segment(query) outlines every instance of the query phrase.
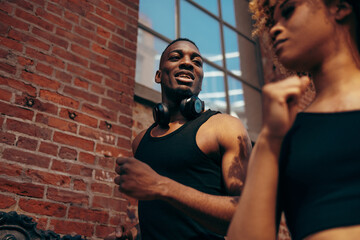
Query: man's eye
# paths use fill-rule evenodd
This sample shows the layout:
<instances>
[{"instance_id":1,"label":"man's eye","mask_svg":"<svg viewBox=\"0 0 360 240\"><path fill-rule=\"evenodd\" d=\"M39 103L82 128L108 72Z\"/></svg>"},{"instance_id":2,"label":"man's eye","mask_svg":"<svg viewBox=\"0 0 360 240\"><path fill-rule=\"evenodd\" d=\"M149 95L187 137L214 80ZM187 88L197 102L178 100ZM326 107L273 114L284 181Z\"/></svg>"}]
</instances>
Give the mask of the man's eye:
<instances>
[{"instance_id":1,"label":"man's eye","mask_svg":"<svg viewBox=\"0 0 360 240\"><path fill-rule=\"evenodd\" d=\"M170 55L169 60L177 60L181 58L178 56L171 56Z\"/></svg>"},{"instance_id":2,"label":"man's eye","mask_svg":"<svg viewBox=\"0 0 360 240\"><path fill-rule=\"evenodd\" d=\"M202 66L203 62L202 64L202 61L198 60L194 60L194 63L199 66Z\"/></svg>"}]
</instances>

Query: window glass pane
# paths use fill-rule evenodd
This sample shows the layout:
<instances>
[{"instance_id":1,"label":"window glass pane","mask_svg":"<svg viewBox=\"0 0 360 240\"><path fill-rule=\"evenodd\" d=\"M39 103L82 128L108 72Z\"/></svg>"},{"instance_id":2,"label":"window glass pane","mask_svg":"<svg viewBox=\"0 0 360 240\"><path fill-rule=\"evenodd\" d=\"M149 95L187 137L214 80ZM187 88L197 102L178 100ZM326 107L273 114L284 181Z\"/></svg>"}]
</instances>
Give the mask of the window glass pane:
<instances>
[{"instance_id":1,"label":"window glass pane","mask_svg":"<svg viewBox=\"0 0 360 240\"><path fill-rule=\"evenodd\" d=\"M143 24L154 30L159 33L171 39L175 39L175 0L140 0L139 15L139 21Z\"/></svg>"},{"instance_id":2,"label":"window glass pane","mask_svg":"<svg viewBox=\"0 0 360 240\"><path fill-rule=\"evenodd\" d=\"M237 38L237 33L225 26L224 27L224 34L225 48L226 66L229 71L238 76L241 76L240 55Z\"/></svg>"},{"instance_id":3,"label":"window glass pane","mask_svg":"<svg viewBox=\"0 0 360 240\"><path fill-rule=\"evenodd\" d=\"M225 95L224 78L224 74L223 72L204 63L204 77L202 86L202 90L199 96L205 103L206 109L218 110L225 113L227 107Z\"/></svg>"},{"instance_id":4,"label":"window glass pane","mask_svg":"<svg viewBox=\"0 0 360 240\"><path fill-rule=\"evenodd\" d=\"M140 83L152 89L159 91L161 91L160 84L155 83L155 74L159 67L160 56L162 52L168 44L145 31L138 28L138 43L137 47L136 68L136 74L135 78L136 82Z\"/></svg>"},{"instance_id":5,"label":"window glass pane","mask_svg":"<svg viewBox=\"0 0 360 240\"><path fill-rule=\"evenodd\" d=\"M228 75L229 100L230 98L230 114L241 119L245 125L246 127L247 118L246 120L245 109L245 105L243 91L243 87L242 83L238 80Z\"/></svg>"},{"instance_id":6,"label":"window glass pane","mask_svg":"<svg viewBox=\"0 0 360 240\"><path fill-rule=\"evenodd\" d=\"M181 1L180 8L180 13L181 17L180 22L181 37L189 38L194 41L197 45L203 57L204 57L222 67L222 59L220 39L220 32L219 25L218 21L214 19L200 10L185 1Z\"/></svg>"},{"instance_id":7,"label":"window glass pane","mask_svg":"<svg viewBox=\"0 0 360 240\"><path fill-rule=\"evenodd\" d=\"M221 0L221 4L222 16L223 20L232 25L235 27L236 27L235 20L235 14L234 1L232 0Z\"/></svg>"},{"instance_id":8,"label":"window glass pane","mask_svg":"<svg viewBox=\"0 0 360 240\"><path fill-rule=\"evenodd\" d=\"M193 2L195 2L201 6L205 8L212 13L217 16L218 16L218 7L217 0L193 0Z\"/></svg>"}]
</instances>

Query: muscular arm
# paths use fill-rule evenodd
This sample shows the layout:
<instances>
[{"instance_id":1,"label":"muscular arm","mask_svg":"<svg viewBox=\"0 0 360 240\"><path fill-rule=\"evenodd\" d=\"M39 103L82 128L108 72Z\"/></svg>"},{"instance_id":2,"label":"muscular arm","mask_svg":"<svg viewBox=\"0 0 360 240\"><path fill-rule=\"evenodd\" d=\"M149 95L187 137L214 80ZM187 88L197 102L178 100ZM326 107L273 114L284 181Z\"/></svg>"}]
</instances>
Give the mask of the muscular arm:
<instances>
[{"instance_id":1,"label":"muscular arm","mask_svg":"<svg viewBox=\"0 0 360 240\"><path fill-rule=\"evenodd\" d=\"M157 174L147 165L134 159L118 159L118 165L119 163L123 170L117 169L117 173L123 173L123 183L127 182L126 173L137 169L136 173L131 174L137 182L130 185L121 185L119 190L135 198L145 200L158 199L166 201L187 214L212 231L225 235L229 224L234 213L244 182L248 159L251 149L251 144L246 131L240 120L227 115L222 114L211 117L208 121L205 133L211 133L198 141L204 141L204 145L206 149L202 149L201 142L199 147L206 152L208 151L217 152L221 158L222 170L224 181L227 192L227 196L217 196L204 193ZM136 138L133 145L135 152L139 141L137 137ZM146 189L133 190L143 185ZM140 179L140 175L144 176Z\"/></svg>"}]
</instances>

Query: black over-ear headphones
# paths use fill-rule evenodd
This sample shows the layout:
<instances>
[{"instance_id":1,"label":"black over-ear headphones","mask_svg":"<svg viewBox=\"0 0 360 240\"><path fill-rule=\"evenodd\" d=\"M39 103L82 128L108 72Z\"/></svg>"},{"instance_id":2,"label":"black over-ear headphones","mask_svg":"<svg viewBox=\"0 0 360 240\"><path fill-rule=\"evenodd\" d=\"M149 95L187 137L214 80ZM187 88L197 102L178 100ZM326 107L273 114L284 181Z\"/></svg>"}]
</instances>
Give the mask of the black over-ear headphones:
<instances>
[{"instance_id":1,"label":"black over-ear headphones","mask_svg":"<svg viewBox=\"0 0 360 240\"><path fill-rule=\"evenodd\" d=\"M182 100L180 106L180 110L183 116L190 120L195 118L199 116L204 110L205 106L204 102L196 96L192 96L192 97L185 99ZM168 125L170 121L170 114L167 106L163 103L159 103L154 106L153 111L153 117L156 123L157 123L161 126L168 126Z\"/></svg>"}]
</instances>

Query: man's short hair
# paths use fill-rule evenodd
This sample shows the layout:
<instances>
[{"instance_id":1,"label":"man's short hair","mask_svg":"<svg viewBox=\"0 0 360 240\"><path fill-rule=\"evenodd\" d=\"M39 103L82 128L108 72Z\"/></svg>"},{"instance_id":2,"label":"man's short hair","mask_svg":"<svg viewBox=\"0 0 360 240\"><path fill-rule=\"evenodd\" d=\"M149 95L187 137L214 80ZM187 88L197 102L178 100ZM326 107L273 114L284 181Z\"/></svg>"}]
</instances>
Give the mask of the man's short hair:
<instances>
[{"instance_id":1,"label":"man's short hair","mask_svg":"<svg viewBox=\"0 0 360 240\"><path fill-rule=\"evenodd\" d=\"M163 58L163 56L165 52L170 46L179 41L187 41L191 43L199 50L198 46L191 40L187 38L178 38L169 43L165 49L163 51L161 55L159 66L160 66Z\"/></svg>"}]
</instances>

